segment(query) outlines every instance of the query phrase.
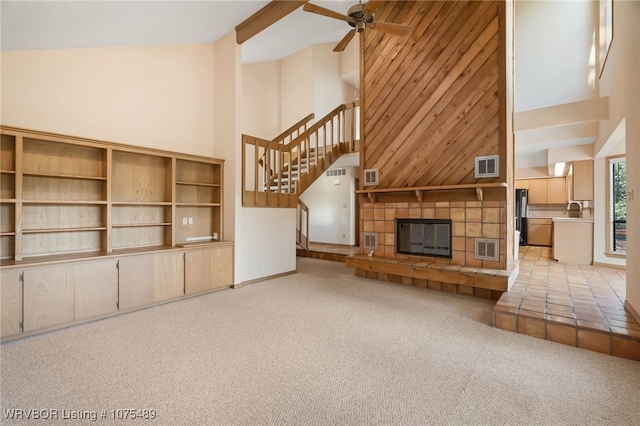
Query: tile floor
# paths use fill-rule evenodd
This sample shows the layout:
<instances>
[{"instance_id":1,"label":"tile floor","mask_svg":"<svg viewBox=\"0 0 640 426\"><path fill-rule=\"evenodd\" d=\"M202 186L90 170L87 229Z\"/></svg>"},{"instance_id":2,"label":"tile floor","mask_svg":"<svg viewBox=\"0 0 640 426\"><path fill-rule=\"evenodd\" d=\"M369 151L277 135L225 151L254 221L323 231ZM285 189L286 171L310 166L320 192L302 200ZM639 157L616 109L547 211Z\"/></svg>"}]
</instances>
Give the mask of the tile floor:
<instances>
[{"instance_id":1,"label":"tile floor","mask_svg":"<svg viewBox=\"0 0 640 426\"><path fill-rule=\"evenodd\" d=\"M551 249L544 247L520 247L520 272L511 290L502 294L494 309L494 325L499 328L578 347L640 361L640 327L623 307L626 290L624 269L558 263L552 259Z\"/></svg>"}]
</instances>

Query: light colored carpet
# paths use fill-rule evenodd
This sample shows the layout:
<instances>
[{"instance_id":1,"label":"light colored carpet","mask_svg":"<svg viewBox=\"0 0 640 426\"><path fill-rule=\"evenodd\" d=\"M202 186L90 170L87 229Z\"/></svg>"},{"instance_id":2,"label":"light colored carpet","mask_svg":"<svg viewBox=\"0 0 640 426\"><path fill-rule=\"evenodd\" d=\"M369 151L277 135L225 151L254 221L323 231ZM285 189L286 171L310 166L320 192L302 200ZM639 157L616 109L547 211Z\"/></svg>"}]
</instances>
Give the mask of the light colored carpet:
<instances>
[{"instance_id":1,"label":"light colored carpet","mask_svg":"<svg viewBox=\"0 0 640 426\"><path fill-rule=\"evenodd\" d=\"M227 290L1 345L2 424L28 424L8 421L4 410L12 408L98 411L98 421L65 421L69 424L129 424L133 421L112 420L111 409L155 409L155 421L134 420L135 424L183 425L188 424L250 425L255 424L332 424L359 425L382 424L457 424L637 425L640 418L640 363L491 328L492 302L478 299L358 278L341 263L299 258L297 274L232 290ZM107 419L99 419L102 409L107 410Z\"/></svg>"}]
</instances>

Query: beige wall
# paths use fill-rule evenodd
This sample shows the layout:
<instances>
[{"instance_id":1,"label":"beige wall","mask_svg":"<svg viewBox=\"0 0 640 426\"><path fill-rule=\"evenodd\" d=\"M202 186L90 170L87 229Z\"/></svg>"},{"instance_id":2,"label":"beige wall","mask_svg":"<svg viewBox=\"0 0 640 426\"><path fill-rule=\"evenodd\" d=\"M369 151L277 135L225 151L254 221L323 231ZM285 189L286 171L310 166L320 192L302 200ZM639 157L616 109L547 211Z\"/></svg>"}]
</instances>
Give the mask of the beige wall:
<instances>
[{"instance_id":1,"label":"beige wall","mask_svg":"<svg viewBox=\"0 0 640 426\"><path fill-rule=\"evenodd\" d=\"M283 130L288 128L314 111L313 92L313 47L308 47L282 60L281 89L281 120L280 125Z\"/></svg>"},{"instance_id":2,"label":"beige wall","mask_svg":"<svg viewBox=\"0 0 640 426\"><path fill-rule=\"evenodd\" d=\"M326 43L313 46L313 111L318 119L324 116L333 110L339 105L345 103L354 99L354 88L343 81L340 77L340 55L332 51L335 43Z\"/></svg>"},{"instance_id":3,"label":"beige wall","mask_svg":"<svg viewBox=\"0 0 640 426\"><path fill-rule=\"evenodd\" d=\"M49 50L2 52L1 84L2 90L2 107L0 122L6 125L92 138L121 143L208 156L214 154L214 87L213 82L215 59L213 43L192 45Z\"/></svg>"},{"instance_id":4,"label":"beige wall","mask_svg":"<svg viewBox=\"0 0 640 426\"><path fill-rule=\"evenodd\" d=\"M269 62L242 64L242 88L243 112L242 133L270 140L279 135L281 131L281 83L282 61L271 61Z\"/></svg>"},{"instance_id":5,"label":"beige wall","mask_svg":"<svg viewBox=\"0 0 640 426\"><path fill-rule=\"evenodd\" d=\"M601 128L600 136L596 144L596 154L610 140L618 125L624 119L624 134L627 163L627 191L633 191L634 195L633 200L628 199L627 208L627 291L626 295L628 303L634 308L636 312L640 312L640 58L640 26L640 1L614 1L614 37L604 70L600 79L600 96L609 96L610 118ZM596 183L602 185L605 181L603 176L596 175Z\"/></svg>"}]
</instances>

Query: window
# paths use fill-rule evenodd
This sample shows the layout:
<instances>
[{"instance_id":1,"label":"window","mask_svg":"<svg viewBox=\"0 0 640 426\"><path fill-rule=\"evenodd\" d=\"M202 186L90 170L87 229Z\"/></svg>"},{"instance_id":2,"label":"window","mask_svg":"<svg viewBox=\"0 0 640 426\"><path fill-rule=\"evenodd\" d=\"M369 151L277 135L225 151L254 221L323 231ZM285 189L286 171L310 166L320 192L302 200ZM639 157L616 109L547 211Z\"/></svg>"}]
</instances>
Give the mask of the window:
<instances>
[{"instance_id":1,"label":"window","mask_svg":"<svg viewBox=\"0 0 640 426\"><path fill-rule=\"evenodd\" d=\"M608 253L626 255L626 209L627 203L626 180L626 157L613 157L608 159L609 178L608 217L609 222L608 243Z\"/></svg>"}]
</instances>

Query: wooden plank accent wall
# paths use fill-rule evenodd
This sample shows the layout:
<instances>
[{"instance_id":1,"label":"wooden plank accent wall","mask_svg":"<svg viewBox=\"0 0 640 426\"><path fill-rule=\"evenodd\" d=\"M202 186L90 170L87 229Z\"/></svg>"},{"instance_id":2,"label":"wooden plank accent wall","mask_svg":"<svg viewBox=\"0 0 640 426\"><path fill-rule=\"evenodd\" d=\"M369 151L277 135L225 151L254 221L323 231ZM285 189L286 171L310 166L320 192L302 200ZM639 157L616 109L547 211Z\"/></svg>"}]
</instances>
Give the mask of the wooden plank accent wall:
<instances>
[{"instance_id":1,"label":"wooden plank accent wall","mask_svg":"<svg viewBox=\"0 0 640 426\"><path fill-rule=\"evenodd\" d=\"M468 184L479 182L507 182L506 168L513 166L512 159L501 159L500 178L474 179L474 157L479 156L513 153L506 150L504 92L504 38L501 34L501 8L505 6L501 1L388 1L376 11L376 20L413 25L414 31L410 36L404 38L367 30L364 35L363 64L364 136L363 167L380 169L380 183L376 188L397 188L436 185Z\"/></svg>"}]
</instances>

